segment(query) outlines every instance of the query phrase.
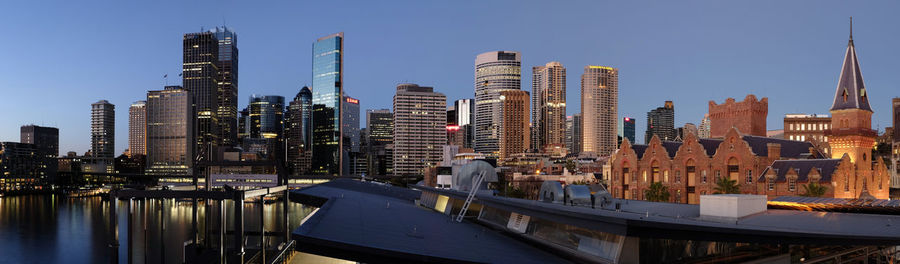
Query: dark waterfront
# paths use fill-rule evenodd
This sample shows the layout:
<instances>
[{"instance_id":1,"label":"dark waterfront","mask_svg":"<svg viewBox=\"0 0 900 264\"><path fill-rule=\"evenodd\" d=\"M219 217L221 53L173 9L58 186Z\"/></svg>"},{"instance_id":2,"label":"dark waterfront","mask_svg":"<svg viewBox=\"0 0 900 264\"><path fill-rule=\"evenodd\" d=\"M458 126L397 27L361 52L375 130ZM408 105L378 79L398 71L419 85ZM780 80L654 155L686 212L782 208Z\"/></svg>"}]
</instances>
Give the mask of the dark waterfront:
<instances>
[{"instance_id":1,"label":"dark waterfront","mask_svg":"<svg viewBox=\"0 0 900 264\"><path fill-rule=\"evenodd\" d=\"M99 197L69 198L58 195L26 195L0 198L0 263L105 263L109 261L110 251L108 245L108 202ZM136 200L134 220L131 226L134 237L134 263L159 263L164 254L166 263L182 263L182 244L190 238L192 206L190 202L180 201L173 204L174 200L168 198L161 207L165 210L165 232L160 236L160 200L152 200L148 203L147 232L147 243L144 243L143 202ZM128 237L127 226L128 214L126 201L118 201L119 250L119 263L127 263ZM283 224L281 214L283 203L265 204L266 231L280 231ZM245 203L245 230L252 231L260 230L259 205L255 203ZM295 229L312 208L295 203L290 203L290 229ZM205 240L206 205L201 201L198 206L198 225L200 240ZM218 228L219 202L213 201L211 206L213 229ZM232 205L227 201L228 230L232 230ZM248 248L259 244L259 237L248 236L247 243ZM219 244L215 236L211 235L213 245ZM280 243L280 238L275 238L270 244ZM145 248L149 254L144 254Z\"/></svg>"}]
</instances>

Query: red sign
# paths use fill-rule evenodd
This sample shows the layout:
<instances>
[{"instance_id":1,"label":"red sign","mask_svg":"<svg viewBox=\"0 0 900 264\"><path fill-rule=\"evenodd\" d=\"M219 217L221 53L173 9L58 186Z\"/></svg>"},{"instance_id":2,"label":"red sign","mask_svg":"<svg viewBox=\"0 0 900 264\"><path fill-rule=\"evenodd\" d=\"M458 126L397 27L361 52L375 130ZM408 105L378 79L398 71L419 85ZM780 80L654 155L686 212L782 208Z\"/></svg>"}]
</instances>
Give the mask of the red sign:
<instances>
[{"instance_id":1,"label":"red sign","mask_svg":"<svg viewBox=\"0 0 900 264\"><path fill-rule=\"evenodd\" d=\"M346 98L346 102L354 104L359 104L359 100L357 99L352 98L348 97Z\"/></svg>"},{"instance_id":2,"label":"red sign","mask_svg":"<svg viewBox=\"0 0 900 264\"><path fill-rule=\"evenodd\" d=\"M457 125L450 125L446 126L446 128L448 131L456 131L460 129L461 128Z\"/></svg>"}]
</instances>

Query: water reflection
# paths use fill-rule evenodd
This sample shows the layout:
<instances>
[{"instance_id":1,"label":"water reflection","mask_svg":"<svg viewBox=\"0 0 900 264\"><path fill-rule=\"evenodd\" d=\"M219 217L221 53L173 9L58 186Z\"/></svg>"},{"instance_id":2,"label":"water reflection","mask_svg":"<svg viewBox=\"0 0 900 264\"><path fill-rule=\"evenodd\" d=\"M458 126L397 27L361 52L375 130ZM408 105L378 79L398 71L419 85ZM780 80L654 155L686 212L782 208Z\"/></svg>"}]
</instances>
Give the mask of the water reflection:
<instances>
[{"instance_id":1,"label":"water reflection","mask_svg":"<svg viewBox=\"0 0 900 264\"><path fill-rule=\"evenodd\" d=\"M0 262L21 263L107 263L110 256L108 227L109 215L108 202L99 197L79 198L68 198L55 195L30 195L32 196L0 197ZM189 201L177 202L173 199L161 200L134 200L133 222L127 226L128 214L127 201L118 201L117 215L119 239L119 261L127 264L129 237L126 228L130 227L134 238L134 263L160 263L163 258L166 263L181 263L183 258L183 243L191 239L192 205ZM220 242L218 237L220 206L218 201L213 201L208 205L201 200L198 204L198 235L200 240L216 247ZM281 231L284 221L281 213L283 202L264 205L266 231ZM244 232L256 232L260 231L259 203L244 203ZM311 208L290 202L290 230L295 229L302 218L311 212ZM233 205L229 200L225 205L228 230L233 230ZM247 236L247 247L258 247L259 236ZM267 243L276 245L282 241L281 237L276 237ZM226 235L226 245L233 245L232 236ZM204 231L209 225L209 235Z\"/></svg>"}]
</instances>

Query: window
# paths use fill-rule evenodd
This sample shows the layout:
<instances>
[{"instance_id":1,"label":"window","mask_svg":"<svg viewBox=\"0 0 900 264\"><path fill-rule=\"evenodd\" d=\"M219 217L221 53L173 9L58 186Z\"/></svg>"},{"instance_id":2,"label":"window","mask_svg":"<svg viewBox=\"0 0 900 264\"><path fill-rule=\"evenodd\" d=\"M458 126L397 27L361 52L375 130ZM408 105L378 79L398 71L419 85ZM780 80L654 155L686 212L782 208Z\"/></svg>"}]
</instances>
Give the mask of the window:
<instances>
[{"instance_id":1,"label":"window","mask_svg":"<svg viewBox=\"0 0 900 264\"><path fill-rule=\"evenodd\" d=\"M862 190L865 191L867 190L867 179L865 178L863 178L862 183Z\"/></svg>"},{"instance_id":2,"label":"window","mask_svg":"<svg viewBox=\"0 0 900 264\"><path fill-rule=\"evenodd\" d=\"M680 171L675 171L675 181L676 183L680 183L681 181L681 176Z\"/></svg>"},{"instance_id":3,"label":"window","mask_svg":"<svg viewBox=\"0 0 900 264\"><path fill-rule=\"evenodd\" d=\"M703 183L707 183L707 171L705 170L703 170L701 174L701 182Z\"/></svg>"},{"instance_id":4,"label":"window","mask_svg":"<svg viewBox=\"0 0 900 264\"><path fill-rule=\"evenodd\" d=\"M643 178L643 182L647 182L647 171L643 171L643 175L642 173Z\"/></svg>"},{"instance_id":5,"label":"window","mask_svg":"<svg viewBox=\"0 0 900 264\"><path fill-rule=\"evenodd\" d=\"M714 177L715 182L718 182L719 181L721 177L720 170L716 170L715 173L715 179Z\"/></svg>"},{"instance_id":6,"label":"window","mask_svg":"<svg viewBox=\"0 0 900 264\"><path fill-rule=\"evenodd\" d=\"M791 177L791 178L788 179L789 187L789 191L796 191L796 178Z\"/></svg>"},{"instance_id":7,"label":"window","mask_svg":"<svg viewBox=\"0 0 900 264\"><path fill-rule=\"evenodd\" d=\"M849 177L845 177L844 180L844 190L845 192L849 192Z\"/></svg>"},{"instance_id":8,"label":"window","mask_svg":"<svg viewBox=\"0 0 900 264\"><path fill-rule=\"evenodd\" d=\"M794 136L792 135L790 135L789 138L790 140L794 140Z\"/></svg>"},{"instance_id":9,"label":"window","mask_svg":"<svg viewBox=\"0 0 900 264\"><path fill-rule=\"evenodd\" d=\"M794 130L794 124L792 123L790 124L789 125L789 130Z\"/></svg>"},{"instance_id":10,"label":"window","mask_svg":"<svg viewBox=\"0 0 900 264\"><path fill-rule=\"evenodd\" d=\"M801 124L801 128L800 129L801 131L805 131L806 126L804 125L806 124Z\"/></svg>"},{"instance_id":11,"label":"window","mask_svg":"<svg viewBox=\"0 0 900 264\"><path fill-rule=\"evenodd\" d=\"M775 179L773 178L767 178L768 191L769 190L771 191L775 189Z\"/></svg>"},{"instance_id":12,"label":"window","mask_svg":"<svg viewBox=\"0 0 900 264\"><path fill-rule=\"evenodd\" d=\"M669 171L664 171L664 182L667 183L669 182Z\"/></svg>"},{"instance_id":13,"label":"window","mask_svg":"<svg viewBox=\"0 0 900 264\"><path fill-rule=\"evenodd\" d=\"M681 201L682 194L680 189L678 190L676 190L675 201L675 202L680 203Z\"/></svg>"},{"instance_id":14,"label":"window","mask_svg":"<svg viewBox=\"0 0 900 264\"><path fill-rule=\"evenodd\" d=\"M746 179L746 183L748 184L752 184L752 180L753 176L752 174L752 170L748 170L747 172Z\"/></svg>"}]
</instances>

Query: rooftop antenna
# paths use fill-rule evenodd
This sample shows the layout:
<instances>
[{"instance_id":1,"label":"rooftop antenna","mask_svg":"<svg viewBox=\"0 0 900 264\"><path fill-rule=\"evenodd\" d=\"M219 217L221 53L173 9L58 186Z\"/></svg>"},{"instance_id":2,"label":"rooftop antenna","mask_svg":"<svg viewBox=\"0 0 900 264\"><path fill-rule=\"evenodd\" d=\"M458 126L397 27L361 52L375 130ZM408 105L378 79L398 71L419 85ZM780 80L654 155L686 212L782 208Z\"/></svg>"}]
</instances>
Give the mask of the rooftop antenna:
<instances>
[{"instance_id":1,"label":"rooftop antenna","mask_svg":"<svg viewBox=\"0 0 900 264\"><path fill-rule=\"evenodd\" d=\"M850 16L850 33L849 37L852 42L852 16Z\"/></svg>"}]
</instances>

